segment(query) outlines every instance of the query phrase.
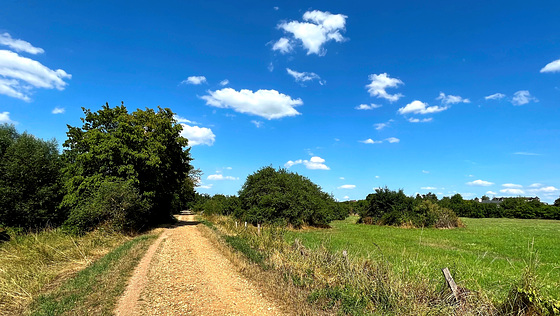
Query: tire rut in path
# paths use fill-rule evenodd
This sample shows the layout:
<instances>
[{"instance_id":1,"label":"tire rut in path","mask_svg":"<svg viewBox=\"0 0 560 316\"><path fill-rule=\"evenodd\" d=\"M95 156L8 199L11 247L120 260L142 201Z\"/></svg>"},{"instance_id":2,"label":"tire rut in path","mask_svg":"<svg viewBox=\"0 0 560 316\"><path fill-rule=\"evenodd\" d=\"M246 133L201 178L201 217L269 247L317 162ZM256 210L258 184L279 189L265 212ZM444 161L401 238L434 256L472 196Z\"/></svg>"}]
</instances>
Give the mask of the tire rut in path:
<instances>
[{"instance_id":1,"label":"tire rut in path","mask_svg":"<svg viewBox=\"0 0 560 316\"><path fill-rule=\"evenodd\" d=\"M180 223L177 227L166 230L150 248L135 271L126 290L115 311L117 315L283 315L278 306L263 296L258 289L238 273L232 263L219 252L200 232L192 215L179 216Z\"/></svg>"}]
</instances>

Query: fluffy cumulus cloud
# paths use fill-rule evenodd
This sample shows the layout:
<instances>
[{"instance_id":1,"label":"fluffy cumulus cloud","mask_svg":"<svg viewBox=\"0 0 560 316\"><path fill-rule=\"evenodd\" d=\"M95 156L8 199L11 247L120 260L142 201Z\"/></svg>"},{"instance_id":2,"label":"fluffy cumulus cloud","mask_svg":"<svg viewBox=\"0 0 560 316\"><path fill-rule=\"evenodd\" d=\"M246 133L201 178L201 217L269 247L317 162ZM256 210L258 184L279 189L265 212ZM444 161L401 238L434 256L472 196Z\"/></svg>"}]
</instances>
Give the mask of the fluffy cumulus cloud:
<instances>
[{"instance_id":1,"label":"fluffy cumulus cloud","mask_svg":"<svg viewBox=\"0 0 560 316\"><path fill-rule=\"evenodd\" d=\"M239 178L238 177L226 176L225 176L221 174L212 174L214 175L210 175L206 178L209 180L219 181L222 180L239 180Z\"/></svg>"},{"instance_id":2,"label":"fluffy cumulus cloud","mask_svg":"<svg viewBox=\"0 0 560 316\"><path fill-rule=\"evenodd\" d=\"M321 80L320 76L312 72L298 72L293 70L289 68L286 68L288 74L292 76L295 80L297 82L303 85L303 83L307 82L308 81L318 80L318 81L320 85L324 85L326 82L323 80Z\"/></svg>"},{"instance_id":3,"label":"fluffy cumulus cloud","mask_svg":"<svg viewBox=\"0 0 560 316\"><path fill-rule=\"evenodd\" d=\"M552 72L560 72L560 59L553 61L544 66L540 71L541 73Z\"/></svg>"},{"instance_id":4,"label":"fluffy cumulus cloud","mask_svg":"<svg viewBox=\"0 0 560 316\"><path fill-rule=\"evenodd\" d=\"M274 44L272 49L275 51L279 51L280 53L285 54L290 53L293 49L294 48L292 42L287 38L283 37L274 43Z\"/></svg>"},{"instance_id":5,"label":"fluffy cumulus cloud","mask_svg":"<svg viewBox=\"0 0 560 316\"><path fill-rule=\"evenodd\" d=\"M338 187L336 188L338 189L352 189L356 188L356 185L348 184L344 184L346 185L342 185Z\"/></svg>"},{"instance_id":6,"label":"fluffy cumulus cloud","mask_svg":"<svg viewBox=\"0 0 560 316\"><path fill-rule=\"evenodd\" d=\"M525 90L521 90L516 92L515 92L511 102L513 105L518 106L530 103L531 101L536 102L538 102L538 99L532 96L529 91Z\"/></svg>"},{"instance_id":7,"label":"fluffy cumulus cloud","mask_svg":"<svg viewBox=\"0 0 560 316\"><path fill-rule=\"evenodd\" d=\"M440 100L442 104L447 105L455 104L460 103L470 103L470 100L468 99L463 98L460 96L448 95L444 94L446 93L440 92L439 96L435 99L438 100Z\"/></svg>"},{"instance_id":8,"label":"fluffy cumulus cloud","mask_svg":"<svg viewBox=\"0 0 560 316\"><path fill-rule=\"evenodd\" d=\"M224 89L213 91L208 91L209 94L201 97L208 105L220 108L230 108L237 112L255 115L268 119L277 119L288 116L295 116L300 114L294 107L304 104L301 99L293 99L289 96L281 93L275 90L258 90L254 92L250 90L244 89L237 91L231 88L224 88Z\"/></svg>"},{"instance_id":9,"label":"fluffy cumulus cloud","mask_svg":"<svg viewBox=\"0 0 560 316\"><path fill-rule=\"evenodd\" d=\"M371 103L370 105L365 104L361 104L355 107L356 110L371 110L376 109L382 107L382 105L375 104Z\"/></svg>"},{"instance_id":10,"label":"fluffy cumulus cloud","mask_svg":"<svg viewBox=\"0 0 560 316\"><path fill-rule=\"evenodd\" d=\"M65 113L65 109L60 107L56 107L52 110L52 114L61 114Z\"/></svg>"},{"instance_id":11,"label":"fluffy cumulus cloud","mask_svg":"<svg viewBox=\"0 0 560 316\"><path fill-rule=\"evenodd\" d=\"M215 136L211 129L205 127L193 126L182 123L181 124L183 128L181 135L189 140L189 146L204 145L212 146L215 140Z\"/></svg>"},{"instance_id":12,"label":"fluffy cumulus cloud","mask_svg":"<svg viewBox=\"0 0 560 316\"><path fill-rule=\"evenodd\" d=\"M488 191L487 190L486 195L496 195L497 193L493 191Z\"/></svg>"},{"instance_id":13,"label":"fluffy cumulus cloud","mask_svg":"<svg viewBox=\"0 0 560 316\"><path fill-rule=\"evenodd\" d=\"M287 168L289 168L295 165L302 164L308 169L315 170L331 170L328 166L324 164L326 160L322 158L317 156L312 156L309 160L305 160L299 159L295 161L291 161L286 162L284 166Z\"/></svg>"},{"instance_id":14,"label":"fluffy cumulus cloud","mask_svg":"<svg viewBox=\"0 0 560 316\"><path fill-rule=\"evenodd\" d=\"M184 80L180 83L185 84L199 85L203 83L207 83L207 81L205 76L190 76L185 80Z\"/></svg>"},{"instance_id":15,"label":"fluffy cumulus cloud","mask_svg":"<svg viewBox=\"0 0 560 316\"><path fill-rule=\"evenodd\" d=\"M222 80L219 84L222 86L225 86L229 84L229 80L227 79Z\"/></svg>"},{"instance_id":16,"label":"fluffy cumulus cloud","mask_svg":"<svg viewBox=\"0 0 560 316\"><path fill-rule=\"evenodd\" d=\"M501 189L500 192L504 194L511 195L521 195L525 194L525 191L521 189L515 188L508 188L504 189Z\"/></svg>"},{"instance_id":17,"label":"fluffy cumulus cloud","mask_svg":"<svg viewBox=\"0 0 560 316\"><path fill-rule=\"evenodd\" d=\"M322 46L327 42L333 40L337 42L342 42L346 39L342 36L341 32L345 30L345 25L347 16L340 14L333 14L326 12L315 10L305 12L303 16L303 21L299 21L281 22L277 28L282 30L289 36L281 38L275 42L272 49L284 54L291 52L296 44L300 42L307 51L307 55L314 54L321 56L326 55L326 50Z\"/></svg>"},{"instance_id":18,"label":"fluffy cumulus cloud","mask_svg":"<svg viewBox=\"0 0 560 316\"><path fill-rule=\"evenodd\" d=\"M403 95L399 93L397 94L390 94L386 92L386 88L396 88L400 85L404 84L401 80L394 78L390 78L387 73L380 74L372 74L368 76L371 81L366 87L370 95L380 98L383 98L391 102L398 101Z\"/></svg>"},{"instance_id":19,"label":"fluffy cumulus cloud","mask_svg":"<svg viewBox=\"0 0 560 316\"><path fill-rule=\"evenodd\" d=\"M390 137L383 140L379 140L367 139L359 142L366 144L379 144L385 142L385 141L389 143L397 143L401 140L395 137Z\"/></svg>"},{"instance_id":20,"label":"fluffy cumulus cloud","mask_svg":"<svg viewBox=\"0 0 560 316\"><path fill-rule=\"evenodd\" d=\"M13 39L9 33L0 34L0 45L7 46L11 49L17 52L23 52L35 55L36 54L41 54L45 51L41 48L35 47L28 42L20 39Z\"/></svg>"},{"instance_id":21,"label":"fluffy cumulus cloud","mask_svg":"<svg viewBox=\"0 0 560 316\"><path fill-rule=\"evenodd\" d=\"M470 186L490 186L495 184L492 182L487 181L483 180L475 180L473 181L465 183Z\"/></svg>"},{"instance_id":22,"label":"fluffy cumulus cloud","mask_svg":"<svg viewBox=\"0 0 560 316\"><path fill-rule=\"evenodd\" d=\"M8 123L9 124L15 124L15 122L10 119L10 112L0 112L0 124Z\"/></svg>"},{"instance_id":23,"label":"fluffy cumulus cloud","mask_svg":"<svg viewBox=\"0 0 560 316\"><path fill-rule=\"evenodd\" d=\"M420 101L419 100L415 100L404 107L398 109L398 113L402 115L411 114L431 114L441 112L446 110L449 108L446 106L441 107L439 106L428 106L428 104Z\"/></svg>"},{"instance_id":24,"label":"fluffy cumulus cloud","mask_svg":"<svg viewBox=\"0 0 560 316\"><path fill-rule=\"evenodd\" d=\"M510 183L509 183L502 184L503 187L508 188L521 188L524 186L517 184Z\"/></svg>"},{"instance_id":25,"label":"fluffy cumulus cloud","mask_svg":"<svg viewBox=\"0 0 560 316\"><path fill-rule=\"evenodd\" d=\"M408 118L408 121L412 123L422 123L431 122L432 120L432 118L426 118L422 119L416 118Z\"/></svg>"},{"instance_id":26,"label":"fluffy cumulus cloud","mask_svg":"<svg viewBox=\"0 0 560 316\"><path fill-rule=\"evenodd\" d=\"M507 95L500 93L494 93L496 94L489 95L484 97L486 101L487 100L498 100L503 98Z\"/></svg>"},{"instance_id":27,"label":"fluffy cumulus cloud","mask_svg":"<svg viewBox=\"0 0 560 316\"><path fill-rule=\"evenodd\" d=\"M30 102L30 94L34 88L52 89L63 90L67 85L66 79L70 79L72 76L61 69L53 70L34 60L26 57L23 57L14 52L7 50L0 50L0 94Z\"/></svg>"},{"instance_id":28,"label":"fluffy cumulus cloud","mask_svg":"<svg viewBox=\"0 0 560 316\"><path fill-rule=\"evenodd\" d=\"M532 183L527 190L529 192L532 194L542 194L550 197L551 195L556 196L556 195L560 190L557 188L553 186L549 186L539 183Z\"/></svg>"}]
</instances>

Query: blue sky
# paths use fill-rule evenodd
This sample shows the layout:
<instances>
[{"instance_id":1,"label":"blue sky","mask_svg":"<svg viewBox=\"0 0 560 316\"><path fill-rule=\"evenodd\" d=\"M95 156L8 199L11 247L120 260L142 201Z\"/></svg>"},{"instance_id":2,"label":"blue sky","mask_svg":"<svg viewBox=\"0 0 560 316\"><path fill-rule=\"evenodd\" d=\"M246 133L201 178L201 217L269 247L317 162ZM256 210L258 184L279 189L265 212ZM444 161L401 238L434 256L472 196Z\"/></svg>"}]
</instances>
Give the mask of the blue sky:
<instances>
[{"instance_id":1,"label":"blue sky","mask_svg":"<svg viewBox=\"0 0 560 316\"><path fill-rule=\"evenodd\" d=\"M97 2L3 1L0 17L0 121L16 124L17 130L62 143L66 138L67 125L80 126L81 106L97 111L103 104L118 105L122 100L129 109L163 106L173 109L184 127L184 135L190 140L194 165L204 172L198 192L236 194L247 175L264 166L286 167L311 179L340 200L363 198L377 187L402 188L408 194L435 192L440 197L461 193L465 198L488 196L537 196L550 203L560 196L560 1L421 1L366 2L336 1L278 2L258 1Z\"/></svg>"}]
</instances>

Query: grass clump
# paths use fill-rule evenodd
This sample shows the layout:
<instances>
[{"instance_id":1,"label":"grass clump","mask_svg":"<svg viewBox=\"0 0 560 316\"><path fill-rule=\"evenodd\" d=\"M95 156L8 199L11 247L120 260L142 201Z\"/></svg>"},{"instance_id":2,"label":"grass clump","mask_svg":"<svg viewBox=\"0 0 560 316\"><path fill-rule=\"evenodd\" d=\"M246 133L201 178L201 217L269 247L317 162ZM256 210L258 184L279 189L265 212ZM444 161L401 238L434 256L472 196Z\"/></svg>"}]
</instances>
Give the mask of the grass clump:
<instances>
[{"instance_id":1,"label":"grass clump","mask_svg":"<svg viewBox=\"0 0 560 316\"><path fill-rule=\"evenodd\" d=\"M121 296L125 288L127 280L149 246L155 239L157 235L143 235L126 242L67 281L57 289L50 293L39 296L31 306L31 315L111 315L115 307L117 299Z\"/></svg>"},{"instance_id":2,"label":"grass clump","mask_svg":"<svg viewBox=\"0 0 560 316\"><path fill-rule=\"evenodd\" d=\"M8 230L11 240L0 244L0 308L1 314L11 314L18 315L24 313L30 302L42 292L54 286L74 272L84 268L116 246L131 238L124 235L101 230L97 230L78 237L66 234L60 228L46 230L36 233L27 233Z\"/></svg>"}]
</instances>

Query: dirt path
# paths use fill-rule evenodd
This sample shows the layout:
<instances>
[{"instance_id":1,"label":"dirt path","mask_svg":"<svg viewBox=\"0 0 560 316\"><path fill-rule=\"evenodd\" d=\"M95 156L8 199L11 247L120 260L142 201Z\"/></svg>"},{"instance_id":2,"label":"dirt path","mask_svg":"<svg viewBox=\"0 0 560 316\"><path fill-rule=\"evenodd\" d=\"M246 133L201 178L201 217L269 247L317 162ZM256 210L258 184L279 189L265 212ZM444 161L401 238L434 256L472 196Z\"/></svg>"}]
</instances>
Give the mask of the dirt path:
<instances>
[{"instance_id":1,"label":"dirt path","mask_svg":"<svg viewBox=\"0 0 560 316\"><path fill-rule=\"evenodd\" d=\"M126 290L115 311L116 315L283 315L275 304L263 297L258 289L237 273L233 265L201 234L192 215L180 216L180 224L176 228L167 229L151 247L135 271Z\"/></svg>"}]
</instances>

